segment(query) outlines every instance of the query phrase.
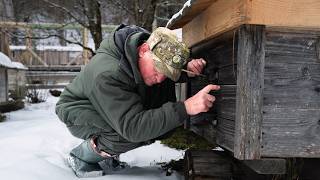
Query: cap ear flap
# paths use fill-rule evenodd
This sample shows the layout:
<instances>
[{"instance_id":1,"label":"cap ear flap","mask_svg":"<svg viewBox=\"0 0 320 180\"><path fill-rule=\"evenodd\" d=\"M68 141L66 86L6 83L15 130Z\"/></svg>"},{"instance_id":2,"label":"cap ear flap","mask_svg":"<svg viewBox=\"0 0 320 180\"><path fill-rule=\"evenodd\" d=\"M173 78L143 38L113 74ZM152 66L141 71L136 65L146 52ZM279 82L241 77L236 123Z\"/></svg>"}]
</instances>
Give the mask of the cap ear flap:
<instances>
[{"instance_id":1,"label":"cap ear flap","mask_svg":"<svg viewBox=\"0 0 320 180\"><path fill-rule=\"evenodd\" d=\"M160 36L156 34L153 34L155 35L151 35L153 36L151 37L147 40L148 45L149 45L151 51L160 41L161 43L161 39L162 40Z\"/></svg>"}]
</instances>

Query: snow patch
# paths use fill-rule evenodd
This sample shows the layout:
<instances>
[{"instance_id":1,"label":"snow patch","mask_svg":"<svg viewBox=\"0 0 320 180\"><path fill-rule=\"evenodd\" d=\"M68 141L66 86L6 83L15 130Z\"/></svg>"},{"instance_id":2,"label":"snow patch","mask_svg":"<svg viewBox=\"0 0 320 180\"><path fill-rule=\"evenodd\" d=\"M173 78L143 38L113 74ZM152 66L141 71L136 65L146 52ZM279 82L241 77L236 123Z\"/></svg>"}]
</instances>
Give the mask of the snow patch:
<instances>
[{"instance_id":1,"label":"snow patch","mask_svg":"<svg viewBox=\"0 0 320 180\"><path fill-rule=\"evenodd\" d=\"M64 124L60 121L55 113L55 108L58 98L54 97L49 94L46 102L37 104L26 104L26 108L14 112L6 113L7 120L0 124L0 157L1 161L0 166L0 175L1 179L19 180L33 180L37 179L54 180L74 180L78 179L70 168L65 163L65 158L72 148L83 141L72 136ZM178 151L167 147L157 142L148 146L144 146L125 153L120 156L121 160L129 163L132 167L125 174L111 175L107 175L102 177L92 178L86 178L86 180L103 180L107 179L118 180L181 180L184 178L176 173L166 177L165 173L160 170L159 166L155 165L158 161L168 161L171 159L183 158L183 151Z\"/></svg>"}]
</instances>

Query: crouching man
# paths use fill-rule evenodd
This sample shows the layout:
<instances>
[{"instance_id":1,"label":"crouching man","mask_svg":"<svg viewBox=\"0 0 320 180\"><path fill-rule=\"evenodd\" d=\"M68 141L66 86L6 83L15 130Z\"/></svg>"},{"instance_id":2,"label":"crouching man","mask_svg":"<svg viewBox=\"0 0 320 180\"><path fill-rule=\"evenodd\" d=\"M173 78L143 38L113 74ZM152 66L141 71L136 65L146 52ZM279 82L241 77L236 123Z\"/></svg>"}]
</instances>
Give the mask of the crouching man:
<instances>
[{"instance_id":1,"label":"crouching man","mask_svg":"<svg viewBox=\"0 0 320 180\"><path fill-rule=\"evenodd\" d=\"M60 119L74 136L84 139L83 143L73 149L68 158L68 163L78 177L100 176L106 174L118 173L127 167L126 163L120 162L118 158L120 154L147 144L181 125L189 116L208 111L216 98L208 93L212 90L218 90L219 86L209 85L190 98L183 102L176 102L175 93L175 82L182 81L201 72L206 63L203 59L194 59L188 62L189 51L185 44L179 42L175 34L171 30L164 28L157 28L151 35L145 30L136 26L129 26L121 25L102 42L96 54L92 59L70 84L63 91L56 106L56 112ZM181 72L184 67L193 73Z\"/></svg>"}]
</instances>

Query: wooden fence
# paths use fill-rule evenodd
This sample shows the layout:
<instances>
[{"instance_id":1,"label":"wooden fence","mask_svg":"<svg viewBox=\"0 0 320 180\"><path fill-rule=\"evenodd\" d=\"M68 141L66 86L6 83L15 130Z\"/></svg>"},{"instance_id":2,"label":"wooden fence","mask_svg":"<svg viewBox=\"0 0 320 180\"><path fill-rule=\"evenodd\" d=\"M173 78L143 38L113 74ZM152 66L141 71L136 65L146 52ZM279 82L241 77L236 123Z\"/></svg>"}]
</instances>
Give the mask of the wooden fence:
<instances>
[{"instance_id":1,"label":"wooden fence","mask_svg":"<svg viewBox=\"0 0 320 180\"><path fill-rule=\"evenodd\" d=\"M40 65L49 65L47 66L62 65L68 66L75 65L84 65L84 61L82 55L82 51L76 51L46 50L38 50L34 51L37 55L38 56L33 56L29 51L21 49L17 50L12 50L13 59L17 59L25 65L29 67L29 66Z\"/></svg>"}]
</instances>

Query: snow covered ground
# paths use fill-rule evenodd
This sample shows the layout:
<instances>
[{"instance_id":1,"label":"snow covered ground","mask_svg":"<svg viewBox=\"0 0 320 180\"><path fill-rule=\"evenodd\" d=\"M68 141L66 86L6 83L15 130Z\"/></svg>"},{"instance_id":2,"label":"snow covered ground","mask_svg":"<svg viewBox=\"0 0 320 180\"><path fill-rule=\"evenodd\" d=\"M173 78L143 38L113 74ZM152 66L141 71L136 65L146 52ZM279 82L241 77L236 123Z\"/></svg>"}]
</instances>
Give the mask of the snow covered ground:
<instances>
[{"instance_id":1,"label":"snow covered ground","mask_svg":"<svg viewBox=\"0 0 320 180\"><path fill-rule=\"evenodd\" d=\"M64 162L65 158L71 149L82 141L74 137L70 134L64 124L60 122L54 112L54 106L58 99L49 95L47 102L38 104L27 104L24 109L6 114L7 118L5 122L0 123L0 179L5 180L67 180L78 179ZM85 179L103 180L109 179L116 180L157 180L161 179L168 180L179 180L184 178L176 173L169 176L165 176L165 172L161 171L156 162L168 161L172 159L180 159L183 155L183 151L178 151L164 146L157 142L153 144L136 149L121 155L120 159L128 163L132 168L126 174L118 175L108 175L101 177Z\"/></svg>"}]
</instances>

